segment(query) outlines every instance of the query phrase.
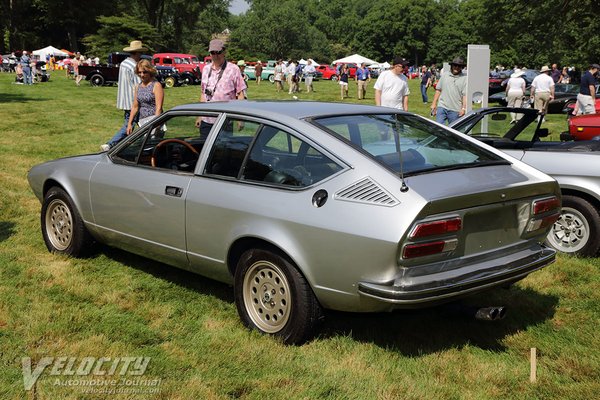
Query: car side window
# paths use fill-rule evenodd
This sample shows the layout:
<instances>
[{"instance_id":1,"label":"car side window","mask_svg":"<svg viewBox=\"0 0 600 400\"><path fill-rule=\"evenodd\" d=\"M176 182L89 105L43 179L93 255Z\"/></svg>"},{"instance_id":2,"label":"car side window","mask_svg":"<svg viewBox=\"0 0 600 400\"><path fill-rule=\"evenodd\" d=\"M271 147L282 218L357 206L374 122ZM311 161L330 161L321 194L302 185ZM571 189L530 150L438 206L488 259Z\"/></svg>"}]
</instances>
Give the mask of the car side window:
<instances>
[{"instance_id":1,"label":"car side window","mask_svg":"<svg viewBox=\"0 0 600 400\"><path fill-rule=\"evenodd\" d=\"M147 133L135 139L112 157L115 162L122 162L133 163L141 166L182 172L193 173L205 140L200 138L199 132L195 125L197 116L175 116L160 123L154 123L150 128Z\"/></svg>"},{"instance_id":2,"label":"car side window","mask_svg":"<svg viewBox=\"0 0 600 400\"><path fill-rule=\"evenodd\" d=\"M208 161L205 170L206 174L216 175L237 178L239 174L248 150L261 124L255 122L243 121L239 119L227 118L224 122L219 132L214 144Z\"/></svg>"},{"instance_id":3,"label":"car side window","mask_svg":"<svg viewBox=\"0 0 600 400\"><path fill-rule=\"evenodd\" d=\"M305 187L322 180L341 170L340 166L312 146L287 132L272 126L264 126L261 130L247 160L242 177L245 180L263 182L296 187Z\"/></svg>"}]
</instances>

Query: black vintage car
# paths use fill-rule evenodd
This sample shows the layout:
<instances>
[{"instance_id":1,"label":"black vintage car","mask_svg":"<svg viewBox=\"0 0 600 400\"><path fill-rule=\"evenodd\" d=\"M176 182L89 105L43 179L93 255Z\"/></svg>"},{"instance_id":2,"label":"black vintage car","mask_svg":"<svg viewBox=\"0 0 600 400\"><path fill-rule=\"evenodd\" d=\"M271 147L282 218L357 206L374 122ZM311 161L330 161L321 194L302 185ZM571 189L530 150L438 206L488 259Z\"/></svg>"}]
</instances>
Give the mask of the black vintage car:
<instances>
[{"instance_id":1,"label":"black vintage car","mask_svg":"<svg viewBox=\"0 0 600 400\"><path fill-rule=\"evenodd\" d=\"M174 67L161 66L155 65L157 72L157 80L161 83L163 87L168 87L168 88L181 85L186 82L177 71Z\"/></svg>"}]
</instances>

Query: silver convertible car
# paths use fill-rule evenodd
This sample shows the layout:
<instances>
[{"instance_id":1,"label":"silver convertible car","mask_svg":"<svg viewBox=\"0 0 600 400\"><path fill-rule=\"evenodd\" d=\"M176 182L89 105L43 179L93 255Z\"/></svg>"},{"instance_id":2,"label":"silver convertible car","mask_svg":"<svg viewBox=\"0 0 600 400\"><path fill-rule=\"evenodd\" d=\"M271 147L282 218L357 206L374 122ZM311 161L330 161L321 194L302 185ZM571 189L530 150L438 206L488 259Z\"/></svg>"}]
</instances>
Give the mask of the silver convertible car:
<instances>
[{"instance_id":1,"label":"silver convertible car","mask_svg":"<svg viewBox=\"0 0 600 400\"><path fill-rule=\"evenodd\" d=\"M548 140L549 133L547 128L542 128L543 122L539 121L538 111L533 109L497 107L479 109L454 122L451 127L463 133L467 134L516 158L555 178L561 187L562 197L562 209L560 217L553 226L547 238L547 243L556 250L569 254L594 257L600 252L600 140L582 141L569 141L565 142Z\"/></svg>"},{"instance_id":2,"label":"silver convertible car","mask_svg":"<svg viewBox=\"0 0 600 400\"><path fill-rule=\"evenodd\" d=\"M264 102L240 101L184 105L171 109L107 152L60 159L32 167L27 179L42 204L41 221L43 237L49 251L75 256L89 252L95 240L233 285L237 309L244 325L281 338L285 343L301 343L314 335L325 309L368 312L428 306L493 287L512 283L553 262L556 251L541 244L560 213L561 195L555 179L480 142L417 116L382 107L316 102ZM200 135L195 123L199 116L213 127L206 136Z\"/></svg>"}]
</instances>

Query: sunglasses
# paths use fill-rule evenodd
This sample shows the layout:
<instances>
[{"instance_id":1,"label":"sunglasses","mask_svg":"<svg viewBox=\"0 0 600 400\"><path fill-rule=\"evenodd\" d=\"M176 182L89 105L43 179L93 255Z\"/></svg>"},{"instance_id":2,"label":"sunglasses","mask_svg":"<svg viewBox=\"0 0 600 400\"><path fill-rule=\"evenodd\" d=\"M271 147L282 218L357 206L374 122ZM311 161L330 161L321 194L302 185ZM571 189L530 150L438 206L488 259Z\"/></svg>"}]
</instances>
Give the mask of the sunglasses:
<instances>
[{"instance_id":1,"label":"sunglasses","mask_svg":"<svg viewBox=\"0 0 600 400\"><path fill-rule=\"evenodd\" d=\"M210 54L213 55L219 55L223 53L223 50L219 51L210 51Z\"/></svg>"}]
</instances>

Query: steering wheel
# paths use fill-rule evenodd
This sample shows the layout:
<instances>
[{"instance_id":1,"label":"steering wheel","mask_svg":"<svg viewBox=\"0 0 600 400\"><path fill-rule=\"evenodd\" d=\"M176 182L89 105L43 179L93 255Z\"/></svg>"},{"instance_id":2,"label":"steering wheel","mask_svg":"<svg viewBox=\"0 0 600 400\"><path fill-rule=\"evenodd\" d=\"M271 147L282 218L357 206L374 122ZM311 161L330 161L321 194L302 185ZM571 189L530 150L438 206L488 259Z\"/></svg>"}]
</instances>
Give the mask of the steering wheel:
<instances>
[{"instance_id":1,"label":"steering wheel","mask_svg":"<svg viewBox=\"0 0 600 400\"><path fill-rule=\"evenodd\" d=\"M166 144L171 143L176 143L182 145L187 148L195 154L197 155L199 154L197 150L189 143L179 139L165 139L158 143L155 147L152 153L151 160L151 165L152 167L156 167L156 154L159 148Z\"/></svg>"}]
</instances>

